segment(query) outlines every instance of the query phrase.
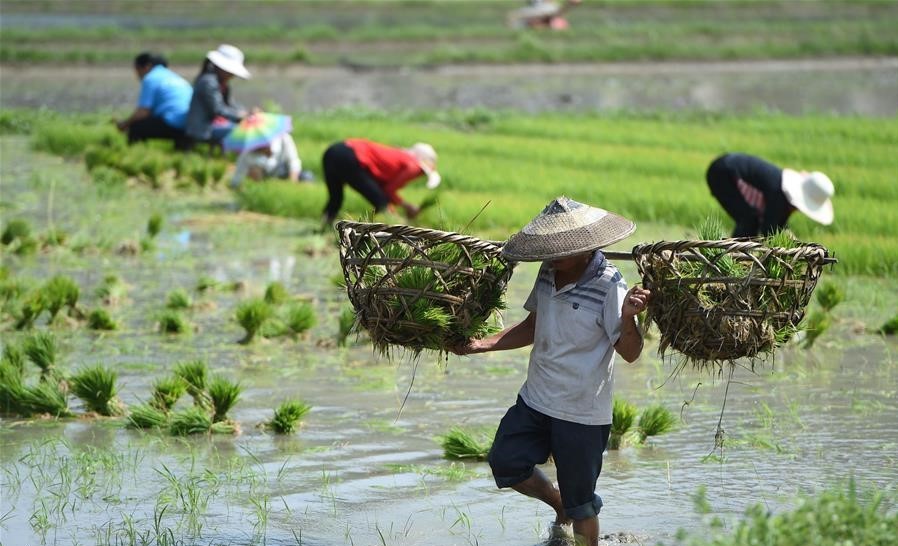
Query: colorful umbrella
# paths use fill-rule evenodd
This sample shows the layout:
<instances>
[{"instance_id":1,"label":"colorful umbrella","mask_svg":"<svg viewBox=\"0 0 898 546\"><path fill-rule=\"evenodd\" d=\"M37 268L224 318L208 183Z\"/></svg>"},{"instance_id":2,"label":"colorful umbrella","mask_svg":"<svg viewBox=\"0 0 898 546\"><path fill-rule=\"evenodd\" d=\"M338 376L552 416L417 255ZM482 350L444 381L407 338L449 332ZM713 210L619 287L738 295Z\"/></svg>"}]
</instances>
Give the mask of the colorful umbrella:
<instances>
[{"instance_id":1,"label":"colorful umbrella","mask_svg":"<svg viewBox=\"0 0 898 546\"><path fill-rule=\"evenodd\" d=\"M222 146L225 151L241 152L245 150L252 150L266 146L281 135L292 131L292 117L285 115L266 113L255 113L246 117L229 132L222 141Z\"/></svg>"}]
</instances>

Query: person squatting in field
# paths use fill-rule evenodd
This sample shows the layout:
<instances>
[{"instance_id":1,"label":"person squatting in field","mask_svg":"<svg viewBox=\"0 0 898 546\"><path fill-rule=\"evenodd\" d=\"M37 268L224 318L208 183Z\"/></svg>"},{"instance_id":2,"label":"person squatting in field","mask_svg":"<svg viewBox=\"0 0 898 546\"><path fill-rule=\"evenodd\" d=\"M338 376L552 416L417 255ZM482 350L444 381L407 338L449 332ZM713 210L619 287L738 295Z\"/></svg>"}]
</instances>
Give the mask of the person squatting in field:
<instances>
[{"instance_id":1,"label":"person squatting in field","mask_svg":"<svg viewBox=\"0 0 898 546\"><path fill-rule=\"evenodd\" d=\"M732 237L746 237L771 234L784 228L792 212L799 210L813 220L824 225L831 224L834 216L831 198L834 193L833 182L822 172L797 171L779 167L758 157L741 153L727 153L715 159L707 170L706 179L712 194L736 222Z\"/></svg>"},{"instance_id":2,"label":"person squatting in field","mask_svg":"<svg viewBox=\"0 0 898 546\"><path fill-rule=\"evenodd\" d=\"M494 335L453 348L453 352L463 355L531 346L527 376L514 404L501 419L488 459L497 487L512 489L550 505L556 514L549 540L562 540L568 533L566 526L571 523L579 545L597 546L599 529L598 515L604 503L595 490L611 428L615 352L631 363L639 357L644 343L635 317L647 307L651 291L636 286L629 290L621 274L598 250L626 237L636 229L631 221L610 212L560 196L503 246L502 254L512 261L542 261L538 276L524 307L530 313L523 321ZM545 463L551 453L557 472L557 488L536 465Z\"/></svg>"},{"instance_id":3,"label":"person squatting in field","mask_svg":"<svg viewBox=\"0 0 898 546\"><path fill-rule=\"evenodd\" d=\"M420 211L417 206L402 199L397 191L419 176L426 176L427 189L435 189L442 179L436 169L437 155L431 144L417 143L409 148L398 148L364 139L352 138L331 145L323 154L322 164L329 197L324 209L323 221L326 226L333 223L344 201L344 184L348 184L372 204L376 214L391 206L396 205L401 207L409 219L414 219Z\"/></svg>"}]
</instances>

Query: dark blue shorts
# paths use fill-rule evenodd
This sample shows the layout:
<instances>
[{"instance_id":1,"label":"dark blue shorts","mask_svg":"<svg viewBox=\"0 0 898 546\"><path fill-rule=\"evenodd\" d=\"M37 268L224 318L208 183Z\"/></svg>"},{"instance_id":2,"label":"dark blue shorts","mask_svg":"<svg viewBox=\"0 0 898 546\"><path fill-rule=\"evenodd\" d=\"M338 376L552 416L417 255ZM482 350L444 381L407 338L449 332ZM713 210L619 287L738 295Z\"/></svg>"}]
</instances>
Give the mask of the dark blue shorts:
<instances>
[{"instance_id":1,"label":"dark blue shorts","mask_svg":"<svg viewBox=\"0 0 898 546\"><path fill-rule=\"evenodd\" d=\"M555 462L558 484L566 516L578 520L593 517L599 513L603 504L601 498L595 494L595 486L601 471L603 457L610 431L611 425L585 425L550 417L527 406L519 395L515 405L510 408L500 422L488 459L498 488L511 487L531 477L537 464L545 464L551 452Z\"/></svg>"}]
</instances>

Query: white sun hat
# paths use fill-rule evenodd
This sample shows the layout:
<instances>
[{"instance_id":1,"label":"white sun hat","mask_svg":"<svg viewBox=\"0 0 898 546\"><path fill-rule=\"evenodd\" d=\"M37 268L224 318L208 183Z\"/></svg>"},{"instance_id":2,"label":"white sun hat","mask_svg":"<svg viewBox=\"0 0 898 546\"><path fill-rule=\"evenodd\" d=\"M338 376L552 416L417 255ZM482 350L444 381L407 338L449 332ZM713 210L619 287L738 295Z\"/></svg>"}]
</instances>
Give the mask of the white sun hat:
<instances>
[{"instance_id":1,"label":"white sun hat","mask_svg":"<svg viewBox=\"0 0 898 546\"><path fill-rule=\"evenodd\" d=\"M602 248L624 239L635 231L635 223L614 213L578 202L562 195L549 203L544 210L519 232L511 236L502 249L502 255L513 261L547 261L574 255Z\"/></svg>"},{"instance_id":2,"label":"white sun hat","mask_svg":"<svg viewBox=\"0 0 898 546\"><path fill-rule=\"evenodd\" d=\"M437 155L434 148L429 144L420 142L415 144L407 150L417 158L420 167L427 177L426 187L429 189L434 189L440 185L441 181L441 175L436 171Z\"/></svg>"},{"instance_id":3,"label":"white sun hat","mask_svg":"<svg viewBox=\"0 0 898 546\"><path fill-rule=\"evenodd\" d=\"M793 206L813 220L824 225L832 224L834 217L834 213L831 199L834 194L834 186L831 180L824 174L820 172L801 173L791 169L783 169L782 180L782 189L788 200Z\"/></svg>"},{"instance_id":4,"label":"white sun hat","mask_svg":"<svg viewBox=\"0 0 898 546\"><path fill-rule=\"evenodd\" d=\"M227 72L244 79L250 79L251 75L244 65L244 54L240 49L232 45L226 44L222 44L216 50L207 52L207 58L217 67Z\"/></svg>"}]
</instances>

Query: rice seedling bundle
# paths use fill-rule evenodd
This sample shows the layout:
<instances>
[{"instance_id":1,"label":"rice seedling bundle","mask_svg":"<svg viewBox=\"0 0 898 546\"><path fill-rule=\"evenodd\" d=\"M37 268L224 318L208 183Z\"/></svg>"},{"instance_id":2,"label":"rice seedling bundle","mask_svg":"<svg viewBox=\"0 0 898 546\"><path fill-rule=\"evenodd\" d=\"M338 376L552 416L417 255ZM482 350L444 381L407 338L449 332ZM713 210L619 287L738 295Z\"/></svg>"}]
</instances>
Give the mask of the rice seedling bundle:
<instances>
[{"instance_id":1,"label":"rice seedling bundle","mask_svg":"<svg viewBox=\"0 0 898 546\"><path fill-rule=\"evenodd\" d=\"M163 220L161 213L153 213L148 220L147 225L147 235L151 238L155 238L161 231Z\"/></svg>"},{"instance_id":2,"label":"rice seedling bundle","mask_svg":"<svg viewBox=\"0 0 898 546\"><path fill-rule=\"evenodd\" d=\"M226 419L228 413L238 401L242 388L239 384L231 381L223 377L215 377L209 382L208 389L208 394L211 400L213 409L213 422L217 423Z\"/></svg>"},{"instance_id":3,"label":"rice seedling bundle","mask_svg":"<svg viewBox=\"0 0 898 546\"><path fill-rule=\"evenodd\" d=\"M313 306L307 302L300 302L290 306L287 310L286 315L286 324L290 331L295 334L300 334L309 330L316 324L317 320Z\"/></svg>"},{"instance_id":4,"label":"rice seedling bundle","mask_svg":"<svg viewBox=\"0 0 898 546\"><path fill-rule=\"evenodd\" d=\"M108 416L120 415L124 413L124 404L118 399L116 383L118 373L101 365L97 365L83 369L69 379L69 384L73 393L84 402L89 409L101 415Z\"/></svg>"},{"instance_id":5,"label":"rice seedling bundle","mask_svg":"<svg viewBox=\"0 0 898 546\"><path fill-rule=\"evenodd\" d=\"M444 457L451 459L473 459L479 461L485 461L492 445L493 437L485 433L473 433L459 427L452 427L448 433L440 438L440 442L444 450Z\"/></svg>"},{"instance_id":6,"label":"rice seedling bundle","mask_svg":"<svg viewBox=\"0 0 898 546\"><path fill-rule=\"evenodd\" d=\"M212 418L210 414L202 408L194 406L174 413L171 416L169 426L170 433L175 436L183 436L210 432L212 427Z\"/></svg>"},{"instance_id":7,"label":"rice seedling bundle","mask_svg":"<svg viewBox=\"0 0 898 546\"><path fill-rule=\"evenodd\" d=\"M472 338L479 338L496 331L497 312L505 307L504 292L514 265L501 258L499 244L464 235L409 226L347 222L338 223L341 262L349 298L357 314L357 324L367 330L376 349L387 355L391 346L399 346L418 354L425 349L442 351Z\"/></svg>"},{"instance_id":8,"label":"rice seedling bundle","mask_svg":"<svg viewBox=\"0 0 898 546\"><path fill-rule=\"evenodd\" d=\"M613 407L612 424L609 439L609 449L620 449L624 435L631 429L635 421L638 410L635 405L617 397L613 397Z\"/></svg>"},{"instance_id":9,"label":"rice seedling bundle","mask_svg":"<svg viewBox=\"0 0 898 546\"><path fill-rule=\"evenodd\" d=\"M174 370L174 375L183 380L186 384L187 392L193 397L195 405L204 408L212 408L212 403L206 391L209 373L208 368L205 362L201 360L196 360L192 361L188 361L177 364Z\"/></svg>"},{"instance_id":10,"label":"rice seedling bundle","mask_svg":"<svg viewBox=\"0 0 898 546\"><path fill-rule=\"evenodd\" d=\"M35 385L31 386L25 386L19 394L20 398L18 402L21 414L28 415L48 414L57 417L70 416L66 393L56 381L41 381Z\"/></svg>"},{"instance_id":11,"label":"rice seedling bundle","mask_svg":"<svg viewBox=\"0 0 898 546\"><path fill-rule=\"evenodd\" d=\"M895 335L898 331L898 315L895 315L884 323L876 332L885 335Z\"/></svg>"},{"instance_id":12,"label":"rice seedling bundle","mask_svg":"<svg viewBox=\"0 0 898 546\"><path fill-rule=\"evenodd\" d=\"M104 309L100 308L101 309L95 309L88 314L88 327L93 330L100 330L111 331L117 329L117 325L108 312Z\"/></svg>"},{"instance_id":13,"label":"rice seedling bundle","mask_svg":"<svg viewBox=\"0 0 898 546\"><path fill-rule=\"evenodd\" d=\"M157 380L153 385L153 391L151 400L149 405L166 413L170 411L181 397L188 391L188 383L180 376L175 375L170 377Z\"/></svg>"},{"instance_id":14,"label":"rice seedling bundle","mask_svg":"<svg viewBox=\"0 0 898 546\"><path fill-rule=\"evenodd\" d=\"M52 320L64 306L72 310L76 309L77 304L80 294L80 288L71 278L59 275L53 277L46 282L40 290L41 296L44 302L44 306L49 312Z\"/></svg>"},{"instance_id":15,"label":"rice seedling bundle","mask_svg":"<svg viewBox=\"0 0 898 546\"><path fill-rule=\"evenodd\" d=\"M644 409L640 416L637 428L640 443L644 443L648 437L660 435L670 431L675 425L675 418L671 412L663 405L657 404Z\"/></svg>"},{"instance_id":16,"label":"rice seedling bundle","mask_svg":"<svg viewBox=\"0 0 898 546\"><path fill-rule=\"evenodd\" d=\"M182 334L187 333L190 329L190 325L186 318L177 311L175 310L167 310L160 313L158 320L160 333L173 334Z\"/></svg>"},{"instance_id":17,"label":"rice seedling bundle","mask_svg":"<svg viewBox=\"0 0 898 546\"><path fill-rule=\"evenodd\" d=\"M289 400L281 403L275 411L272 419L265 423L265 427L279 434L289 434L294 432L303 417L310 411L311 407L307 404L298 400Z\"/></svg>"},{"instance_id":18,"label":"rice seedling bundle","mask_svg":"<svg viewBox=\"0 0 898 546\"><path fill-rule=\"evenodd\" d=\"M356 314L352 308L346 308L341 311L338 320L337 344L342 347L346 345L348 337L352 332L356 321Z\"/></svg>"},{"instance_id":19,"label":"rice seedling bundle","mask_svg":"<svg viewBox=\"0 0 898 546\"><path fill-rule=\"evenodd\" d=\"M30 237L31 233L30 225L25 220L17 219L13 219L8 222L0 236L0 241L4 246L8 246L18 239L19 241Z\"/></svg>"},{"instance_id":20,"label":"rice seedling bundle","mask_svg":"<svg viewBox=\"0 0 898 546\"><path fill-rule=\"evenodd\" d=\"M726 239L646 243L634 247L633 254L644 285L653 291L647 315L660 330L659 354L663 355L671 349L683 355L684 361L702 369L721 371L723 363L744 357L752 358L769 353L788 340L798 328L825 264L833 262L826 248L818 244L797 242L782 233L764 239Z\"/></svg>"},{"instance_id":21,"label":"rice seedling bundle","mask_svg":"<svg viewBox=\"0 0 898 546\"><path fill-rule=\"evenodd\" d=\"M175 310L178 309L189 309L193 303L191 297L184 288L179 288L168 292L166 300L166 308Z\"/></svg>"},{"instance_id":22,"label":"rice seedling bundle","mask_svg":"<svg viewBox=\"0 0 898 546\"><path fill-rule=\"evenodd\" d=\"M278 305L285 302L289 299L289 294L283 284L275 281L270 283L266 288L264 296L264 300L268 303L274 305Z\"/></svg>"},{"instance_id":23,"label":"rice seedling bundle","mask_svg":"<svg viewBox=\"0 0 898 546\"><path fill-rule=\"evenodd\" d=\"M159 409L149 404L141 404L132 407L128 415L126 427L131 428L144 429L165 427L168 423L168 415Z\"/></svg>"},{"instance_id":24,"label":"rice seedling bundle","mask_svg":"<svg viewBox=\"0 0 898 546\"><path fill-rule=\"evenodd\" d=\"M255 337L264 323L273 316L273 309L265 300L256 298L247 300L239 304L236 310L235 315L238 322L245 330L245 336L240 341L240 343L250 343Z\"/></svg>"},{"instance_id":25,"label":"rice seedling bundle","mask_svg":"<svg viewBox=\"0 0 898 546\"><path fill-rule=\"evenodd\" d=\"M22 347L23 351L28 358L41 369L41 378L44 379L51 377L55 372L55 367L58 354L58 349L56 340L52 333L44 332L38 332L25 339Z\"/></svg>"}]
</instances>

